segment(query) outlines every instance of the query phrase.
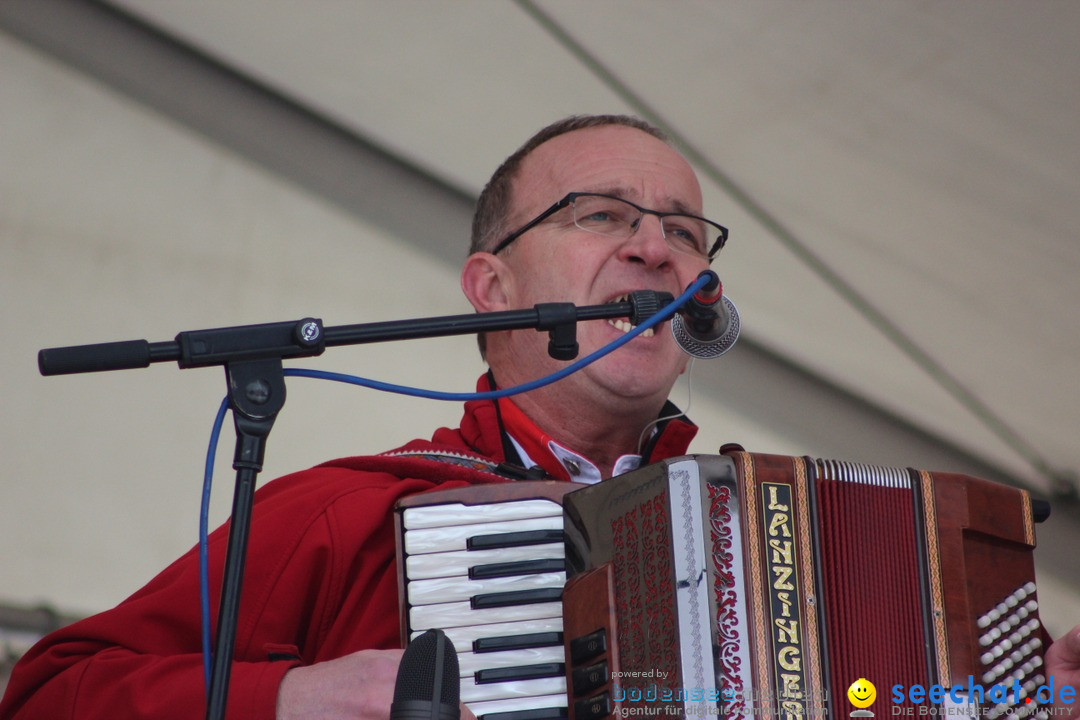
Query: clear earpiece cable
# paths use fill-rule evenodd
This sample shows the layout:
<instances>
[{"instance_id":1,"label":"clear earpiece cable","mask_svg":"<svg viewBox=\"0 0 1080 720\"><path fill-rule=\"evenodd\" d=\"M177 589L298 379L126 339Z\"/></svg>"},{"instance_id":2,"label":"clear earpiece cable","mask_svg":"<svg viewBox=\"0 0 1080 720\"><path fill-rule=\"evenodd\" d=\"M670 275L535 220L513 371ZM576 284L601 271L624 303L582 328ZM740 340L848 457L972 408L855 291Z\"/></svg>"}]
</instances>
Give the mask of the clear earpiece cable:
<instances>
[{"instance_id":1,"label":"clear earpiece cable","mask_svg":"<svg viewBox=\"0 0 1080 720\"><path fill-rule=\"evenodd\" d=\"M685 416L689 410L691 405L693 395L692 390L692 374L696 357L691 356L686 371L686 379L687 399L680 412L668 416L660 417L647 424L639 437L638 450L638 454L642 454L647 437L653 428L661 422L676 418Z\"/></svg>"}]
</instances>

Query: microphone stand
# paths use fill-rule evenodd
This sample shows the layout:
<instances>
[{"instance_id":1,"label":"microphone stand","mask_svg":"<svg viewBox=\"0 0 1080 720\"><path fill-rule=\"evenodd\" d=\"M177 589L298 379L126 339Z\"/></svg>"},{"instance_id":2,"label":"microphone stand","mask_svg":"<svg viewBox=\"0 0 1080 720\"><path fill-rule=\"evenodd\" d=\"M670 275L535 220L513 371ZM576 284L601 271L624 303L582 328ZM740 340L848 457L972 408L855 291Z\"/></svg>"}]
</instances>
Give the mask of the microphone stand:
<instances>
[{"instance_id":1,"label":"microphone stand","mask_svg":"<svg viewBox=\"0 0 1080 720\"><path fill-rule=\"evenodd\" d=\"M321 355L326 347L531 328L549 332L549 354L555 359L570 360L577 356L576 323L585 320L629 317L636 326L673 300L670 294L643 290L632 294L629 301L591 306L576 306L571 303L542 303L530 309L351 325L324 328L321 319L307 318L303 320L180 332L173 341L151 343L137 340L39 350L39 371L45 376L148 367L151 362L176 361L181 369L224 365L236 436L233 466L236 476L206 715L207 720L224 719L256 479L263 466L266 440L286 399L283 359Z\"/></svg>"}]
</instances>

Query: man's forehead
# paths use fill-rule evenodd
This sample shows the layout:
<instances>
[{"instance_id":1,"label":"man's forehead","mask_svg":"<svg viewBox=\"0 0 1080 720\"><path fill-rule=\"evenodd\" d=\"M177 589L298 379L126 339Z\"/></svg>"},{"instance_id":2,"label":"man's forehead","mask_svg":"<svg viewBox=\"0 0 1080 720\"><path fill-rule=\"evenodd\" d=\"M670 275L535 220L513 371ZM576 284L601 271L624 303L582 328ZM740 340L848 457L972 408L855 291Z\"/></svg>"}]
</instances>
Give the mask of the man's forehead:
<instances>
[{"instance_id":1,"label":"man's forehead","mask_svg":"<svg viewBox=\"0 0 1080 720\"><path fill-rule=\"evenodd\" d=\"M614 195L651 208L693 213L699 211L700 191L696 175L685 159L673 148L662 140L635 128L615 125L581 129L555 137L536 148L525 158L515 183L518 189L525 191L521 199L539 192L550 202L569 192L593 192Z\"/></svg>"},{"instance_id":2,"label":"man's forehead","mask_svg":"<svg viewBox=\"0 0 1080 720\"><path fill-rule=\"evenodd\" d=\"M698 209L689 204L686 199L671 195L645 197L639 188L625 184L599 184L591 185L585 184L576 192L593 193L613 196L646 206L652 203L658 207L648 207L648 209L696 214Z\"/></svg>"}]
</instances>

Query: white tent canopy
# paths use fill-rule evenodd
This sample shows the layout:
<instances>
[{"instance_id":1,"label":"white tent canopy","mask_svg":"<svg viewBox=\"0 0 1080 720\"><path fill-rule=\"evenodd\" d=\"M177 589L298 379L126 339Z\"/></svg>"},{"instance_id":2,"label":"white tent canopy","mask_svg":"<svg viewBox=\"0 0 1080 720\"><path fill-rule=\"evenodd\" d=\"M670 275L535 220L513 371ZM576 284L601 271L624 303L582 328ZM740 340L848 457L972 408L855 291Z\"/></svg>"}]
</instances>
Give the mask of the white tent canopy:
<instances>
[{"instance_id":1,"label":"white tent canopy","mask_svg":"<svg viewBox=\"0 0 1080 720\"><path fill-rule=\"evenodd\" d=\"M330 325L469 311L456 286L473 199L498 162L541 125L570 113L628 111L663 125L697 166L706 192L706 214L731 228L732 238L716 265L745 326L738 348L720 361L699 364L673 396L704 429L693 449L711 453L728 441L756 450L963 471L1024 486L1054 501L1054 516L1039 529L1040 590L1057 633L1080 618L1076 476L1080 461L1078 394L1080 234L1080 84L1080 4L1053 2L615 2L172 0L0 0L0 297L4 302L3 502L0 529L18 557L5 559L0 601L89 613L118 601L194 542L203 446L222 388L219 373L169 368L68 378L38 378L33 355L41 347L137 338L165 341L181 330L318 315ZM456 407L296 382L269 444L266 478L340 455L376 452L457 419ZM482 368L470 338L333 351L311 365L450 390L468 390ZM222 461L214 512L219 521L227 513L229 472Z\"/></svg>"}]
</instances>

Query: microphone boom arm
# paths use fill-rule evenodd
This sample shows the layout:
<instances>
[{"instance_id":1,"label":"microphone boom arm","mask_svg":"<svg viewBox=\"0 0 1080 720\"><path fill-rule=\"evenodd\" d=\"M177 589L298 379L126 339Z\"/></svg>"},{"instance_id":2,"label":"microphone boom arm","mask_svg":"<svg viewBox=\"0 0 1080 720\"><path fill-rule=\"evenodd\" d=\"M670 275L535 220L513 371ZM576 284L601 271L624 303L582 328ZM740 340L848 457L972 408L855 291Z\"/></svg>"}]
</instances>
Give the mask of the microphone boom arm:
<instances>
[{"instance_id":1,"label":"microphone boom arm","mask_svg":"<svg viewBox=\"0 0 1080 720\"><path fill-rule=\"evenodd\" d=\"M579 321L628 317L637 325L673 300L671 294L637 290L628 301L589 306L576 306L570 303L541 303L528 310L516 310L324 327L320 319L306 318L300 320L180 332L173 341L153 342L134 340L44 349L38 352L39 371L44 376L142 368L156 362L176 361L181 369L225 364L230 361L276 357L281 359L319 356L328 347L530 328L564 334Z\"/></svg>"},{"instance_id":2,"label":"microphone boom arm","mask_svg":"<svg viewBox=\"0 0 1080 720\"><path fill-rule=\"evenodd\" d=\"M632 293L629 301L581 307L568 303L543 303L529 309L340 326L324 328L320 318L182 332L172 341L153 343L137 340L43 349L38 352L39 371L46 376L141 368L156 362L176 361L181 369L222 365L226 372L229 401L237 437L233 465L236 477L210 683L208 690L206 719L224 719L256 479L263 466L266 441L285 399L283 359L322 355L326 347L529 328L550 332L549 352L554 358L568 360L577 357L576 322L588 320L629 317L636 326L673 301L671 294L644 290Z\"/></svg>"}]
</instances>

